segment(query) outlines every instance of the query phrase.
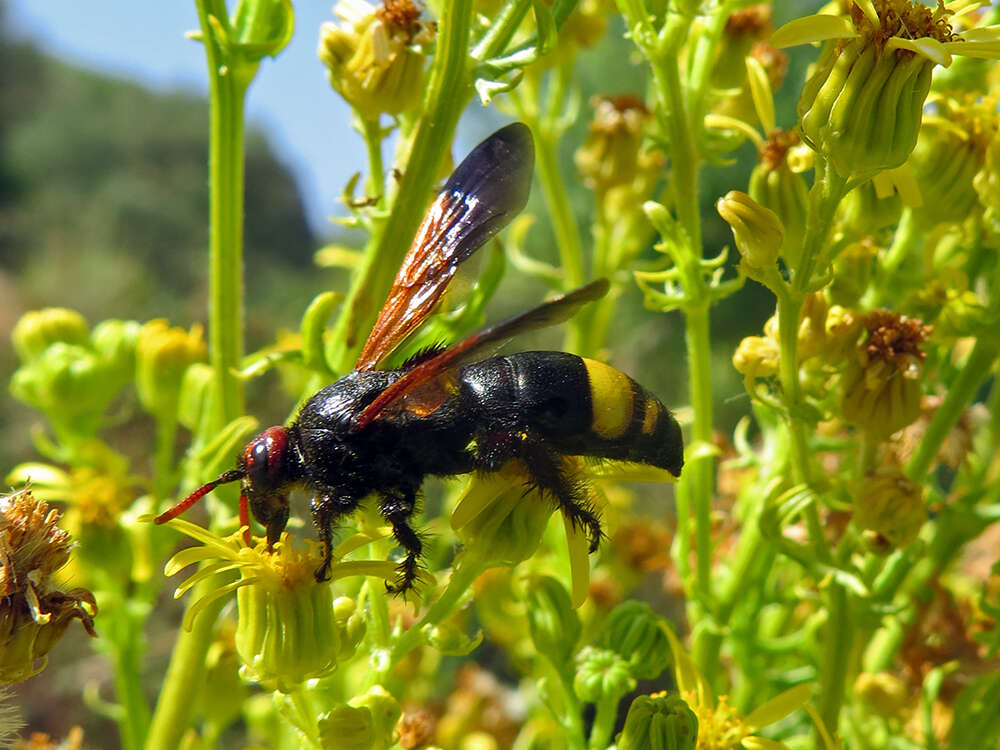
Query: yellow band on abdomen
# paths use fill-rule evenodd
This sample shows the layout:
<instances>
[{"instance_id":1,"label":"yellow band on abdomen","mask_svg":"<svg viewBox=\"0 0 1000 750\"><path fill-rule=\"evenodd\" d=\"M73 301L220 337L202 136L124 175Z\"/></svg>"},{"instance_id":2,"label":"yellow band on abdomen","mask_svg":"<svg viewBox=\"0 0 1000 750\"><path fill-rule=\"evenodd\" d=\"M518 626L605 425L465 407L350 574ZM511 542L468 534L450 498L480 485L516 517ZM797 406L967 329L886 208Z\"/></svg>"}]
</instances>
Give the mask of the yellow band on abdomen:
<instances>
[{"instance_id":1,"label":"yellow band on abdomen","mask_svg":"<svg viewBox=\"0 0 1000 750\"><path fill-rule=\"evenodd\" d=\"M585 358L581 358L586 367L592 401L593 417L591 428L594 434L604 439L615 439L624 434L631 421L634 408L634 401L632 385L628 377L623 373L603 363Z\"/></svg>"}]
</instances>

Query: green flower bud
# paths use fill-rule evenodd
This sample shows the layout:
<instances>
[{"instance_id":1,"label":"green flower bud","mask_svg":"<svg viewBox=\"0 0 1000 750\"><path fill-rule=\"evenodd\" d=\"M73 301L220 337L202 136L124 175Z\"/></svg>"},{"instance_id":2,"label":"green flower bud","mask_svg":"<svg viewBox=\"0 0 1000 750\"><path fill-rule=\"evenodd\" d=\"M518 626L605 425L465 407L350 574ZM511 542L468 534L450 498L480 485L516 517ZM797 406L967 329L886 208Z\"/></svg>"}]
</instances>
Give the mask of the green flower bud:
<instances>
[{"instance_id":1,"label":"green flower bud","mask_svg":"<svg viewBox=\"0 0 1000 750\"><path fill-rule=\"evenodd\" d=\"M294 29L294 13L290 0L240 0L232 16L233 41L252 63L256 63L266 56L276 56L291 40Z\"/></svg>"},{"instance_id":2,"label":"green flower bud","mask_svg":"<svg viewBox=\"0 0 1000 750\"><path fill-rule=\"evenodd\" d=\"M615 652L629 663L631 674L638 679L654 679L671 663L670 644L660 624L660 619L645 602L630 600L617 605L609 614L596 640L595 645Z\"/></svg>"},{"instance_id":3,"label":"green flower bud","mask_svg":"<svg viewBox=\"0 0 1000 750\"><path fill-rule=\"evenodd\" d=\"M863 529L874 532L887 541L892 548L905 547L916 538L926 518L922 487L908 478L897 467L884 467L866 476L858 488L854 504L854 521Z\"/></svg>"},{"instance_id":4,"label":"green flower bud","mask_svg":"<svg viewBox=\"0 0 1000 750\"><path fill-rule=\"evenodd\" d=\"M341 661L345 661L352 657L366 632L366 626L363 613L357 610L355 601L349 597L343 596L333 601L333 615L341 638L341 646L338 657Z\"/></svg>"},{"instance_id":5,"label":"green flower bud","mask_svg":"<svg viewBox=\"0 0 1000 750\"><path fill-rule=\"evenodd\" d=\"M639 696L630 705L623 730L616 739L617 750L694 750L697 744L699 726L697 717L690 707L677 695L658 694Z\"/></svg>"},{"instance_id":6,"label":"green flower bud","mask_svg":"<svg viewBox=\"0 0 1000 750\"><path fill-rule=\"evenodd\" d=\"M321 747L325 750L371 750L375 748L376 735L371 711L366 707L357 708L347 705L341 705L320 716L318 722Z\"/></svg>"},{"instance_id":7,"label":"green flower bud","mask_svg":"<svg viewBox=\"0 0 1000 750\"><path fill-rule=\"evenodd\" d=\"M601 701L617 699L634 689L636 682L632 676L629 663L614 651L588 646L581 650L577 658L577 669L574 681L574 691L582 701L595 703Z\"/></svg>"},{"instance_id":8,"label":"green flower bud","mask_svg":"<svg viewBox=\"0 0 1000 750\"><path fill-rule=\"evenodd\" d=\"M81 314L73 310L62 308L46 308L41 310L28 312L16 323L11 335L14 348L23 363L28 363L37 358L51 345L59 342L69 344L85 346L88 340L88 329L86 321Z\"/></svg>"},{"instance_id":9,"label":"green flower bud","mask_svg":"<svg viewBox=\"0 0 1000 750\"><path fill-rule=\"evenodd\" d=\"M140 331L136 346L136 383L140 401L146 410L158 418L168 418L176 415L180 396L182 380L189 365L206 359L206 349L201 325L194 325L189 333L178 327L171 328L165 320L157 319L145 324Z\"/></svg>"},{"instance_id":10,"label":"green flower bud","mask_svg":"<svg viewBox=\"0 0 1000 750\"><path fill-rule=\"evenodd\" d=\"M752 269L761 269L775 265L783 241L784 229L780 219L775 212L761 205L745 193L738 191L731 191L715 203L718 213L731 227L737 247L746 265Z\"/></svg>"},{"instance_id":11,"label":"green flower bud","mask_svg":"<svg viewBox=\"0 0 1000 750\"><path fill-rule=\"evenodd\" d=\"M858 6L852 6L851 13L860 36L830 47L803 89L799 104L800 127L804 140L816 151L829 159L836 172L845 180L866 180L883 170L898 167L905 162L914 148L921 121L923 105L930 87L933 61L908 49L884 47L898 28L886 22L874 29ZM892 14L896 24L912 24L905 31L909 38L938 35L942 32L932 20L930 10L902 3L877 3L881 14ZM908 5L907 12L897 6Z\"/></svg>"},{"instance_id":12,"label":"green flower bud","mask_svg":"<svg viewBox=\"0 0 1000 750\"><path fill-rule=\"evenodd\" d=\"M569 594L559 581L549 576L533 576L528 582L526 594L526 610L531 637L537 652L547 658L558 667L568 662L574 652L581 633L581 623L576 611L573 607Z\"/></svg>"},{"instance_id":13,"label":"green flower bud","mask_svg":"<svg viewBox=\"0 0 1000 750\"><path fill-rule=\"evenodd\" d=\"M14 397L42 411L52 421L80 434L92 433L98 428L101 416L120 388L121 382L109 375L108 368L99 355L88 346L57 342L49 346L35 359L17 370L11 378L11 391Z\"/></svg>"},{"instance_id":14,"label":"green flower bud","mask_svg":"<svg viewBox=\"0 0 1000 750\"><path fill-rule=\"evenodd\" d=\"M333 10L343 23L326 22L322 25L318 53L321 60L328 68L328 77L332 86L362 117L373 120L383 113L395 115L414 110L420 105L424 91L423 81L426 55L419 48L432 42L435 34L434 25L420 21L421 8L411 0L386 0L383 6L377 9L363 0L340 0Z\"/></svg>"},{"instance_id":15,"label":"green flower bud","mask_svg":"<svg viewBox=\"0 0 1000 750\"><path fill-rule=\"evenodd\" d=\"M135 355L141 324L135 321L124 321L111 319L98 323L91 332L90 339L93 347L106 363L109 373L123 384L132 381L135 373Z\"/></svg>"},{"instance_id":16,"label":"green flower bud","mask_svg":"<svg viewBox=\"0 0 1000 750\"><path fill-rule=\"evenodd\" d=\"M387 691L380 685L374 685L366 694L350 699L349 704L353 707L367 710L371 718L374 739L373 750L385 750L393 744L393 735L402 713L399 702Z\"/></svg>"},{"instance_id":17,"label":"green flower bud","mask_svg":"<svg viewBox=\"0 0 1000 750\"><path fill-rule=\"evenodd\" d=\"M645 125L651 118L651 114L640 98L632 96L596 97L590 102L595 113L586 139L575 155L575 163L589 185L600 193L616 186L630 184L639 174L642 168L641 148Z\"/></svg>"},{"instance_id":18,"label":"green flower bud","mask_svg":"<svg viewBox=\"0 0 1000 750\"><path fill-rule=\"evenodd\" d=\"M751 173L748 190L749 196L763 207L774 212L780 220L784 233L781 252L786 264L793 268L797 266L804 236L809 188L801 175L793 171L788 161L789 150L799 142L797 135L778 130L769 135L767 144L760 154L760 161Z\"/></svg>"},{"instance_id":19,"label":"green flower bud","mask_svg":"<svg viewBox=\"0 0 1000 750\"><path fill-rule=\"evenodd\" d=\"M4 540L3 564L0 568L0 684L19 682L41 671L49 652L62 636L73 619L79 619L90 636L95 636L92 619L96 614L96 604L93 595L84 589L61 590L53 575L69 561L71 542L70 535L58 526L59 512L44 502L35 500L28 489L0 498L0 525Z\"/></svg>"}]
</instances>

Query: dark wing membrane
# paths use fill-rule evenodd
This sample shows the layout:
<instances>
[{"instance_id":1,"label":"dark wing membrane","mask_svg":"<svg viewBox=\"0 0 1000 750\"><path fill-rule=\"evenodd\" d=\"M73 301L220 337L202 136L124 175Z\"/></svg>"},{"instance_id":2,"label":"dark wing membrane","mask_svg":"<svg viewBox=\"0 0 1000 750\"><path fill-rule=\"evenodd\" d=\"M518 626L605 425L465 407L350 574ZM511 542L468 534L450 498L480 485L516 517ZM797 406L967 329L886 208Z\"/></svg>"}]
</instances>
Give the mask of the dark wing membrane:
<instances>
[{"instance_id":1,"label":"dark wing membrane","mask_svg":"<svg viewBox=\"0 0 1000 750\"><path fill-rule=\"evenodd\" d=\"M455 346L421 362L378 395L355 419L355 429L362 429L373 421L389 406L460 361L468 361L497 343L520 333L557 324L569 319L582 305L603 297L609 289L608 279L599 279L564 295L552 299L528 311L475 333Z\"/></svg>"},{"instance_id":2,"label":"dark wing membrane","mask_svg":"<svg viewBox=\"0 0 1000 750\"><path fill-rule=\"evenodd\" d=\"M423 322L443 293L459 265L505 226L526 205L533 170L534 148L530 130L523 123L514 123L497 131L473 149L456 169L429 209L400 268L374 326L361 352L356 370L374 369L380 361Z\"/></svg>"}]
</instances>

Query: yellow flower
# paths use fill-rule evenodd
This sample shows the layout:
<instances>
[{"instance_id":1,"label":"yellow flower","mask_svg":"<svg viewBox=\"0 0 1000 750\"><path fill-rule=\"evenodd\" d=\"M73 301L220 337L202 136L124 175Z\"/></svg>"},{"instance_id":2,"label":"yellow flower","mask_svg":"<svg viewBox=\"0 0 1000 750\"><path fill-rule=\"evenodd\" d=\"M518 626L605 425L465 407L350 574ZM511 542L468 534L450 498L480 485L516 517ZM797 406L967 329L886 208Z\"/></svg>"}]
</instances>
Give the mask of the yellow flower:
<instances>
[{"instance_id":1,"label":"yellow flower","mask_svg":"<svg viewBox=\"0 0 1000 750\"><path fill-rule=\"evenodd\" d=\"M745 716L739 716L735 708L728 705L726 695L715 699L707 682L698 670L691 656L685 651L669 626L660 623L669 641L674 660L675 677L680 695L698 718L698 738L696 750L735 750L740 747L749 750L788 750L787 745L757 734L759 730L784 718L799 709L804 707L812 692L812 686L804 683L784 691L766 702Z\"/></svg>"},{"instance_id":2,"label":"yellow flower","mask_svg":"<svg viewBox=\"0 0 1000 750\"><path fill-rule=\"evenodd\" d=\"M242 544L242 531L223 537L182 519L174 519L166 524L202 543L179 551L165 565L165 574L169 576L194 563L202 566L176 588L175 599L200 583L222 573L238 570L240 578L204 594L188 607L182 626L189 630L197 614L214 601L236 592L238 617L235 644L243 666L241 673L244 678L287 693L305 680L326 675L354 651L363 634L351 600L341 597L335 601L330 583L343 578L362 575L392 580L397 566L392 561L343 560L346 555L378 538L357 533L340 544L334 551L329 581L317 582L313 573L323 560L320 545L307 539L304 551L293 546L286 532L270 553L262 539L253 548Z\"/></svg>"},{"instance_id":3,"label":"yellow flower","mask_svg":"<svg viewBox=\"0 0 1000 750\"><path fill-rule=\"evenodd\" d=\"M950 66L953 54L996 59L1000 56L1000 35L995 28L968 29L957 35L947 21L948 17L967 4L964 0L941 3L933 10L913 0L854 0L848 16L820 14L797 19L776 30L771 42L778 47L825 41L837 41L827 48L802 92L799 107L801 133L808 144L829 159L835 171L854 186L882 171L904 164L916 142L924 102L930 87L932 69L935 65Z\"/></svg>"}]
</instances>

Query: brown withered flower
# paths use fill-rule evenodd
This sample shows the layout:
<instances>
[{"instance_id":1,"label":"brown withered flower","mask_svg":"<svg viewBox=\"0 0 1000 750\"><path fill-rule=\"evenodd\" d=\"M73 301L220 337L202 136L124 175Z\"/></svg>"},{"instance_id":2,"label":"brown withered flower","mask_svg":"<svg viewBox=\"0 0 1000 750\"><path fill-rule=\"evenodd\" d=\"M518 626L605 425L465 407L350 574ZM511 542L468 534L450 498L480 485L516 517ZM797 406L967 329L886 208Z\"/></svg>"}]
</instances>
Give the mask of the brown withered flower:
<instances>
[{"instance_id":1,"label":"brown withered flower","mask_svg":"<svg viewBox=\"0 0 1000 750\"><path fill-rule=\"evenodd\" d=\"M93 594L84 589L62 590L52 576L69 561L71 544L70 535L58 527L59 511L33 498L29 489L0 498L0 684L19 682L39 672L44 666L47 655L73 619L79 619L88 633L96 637L92 620L97 610Z\"/></svg>"}]
</instances>

